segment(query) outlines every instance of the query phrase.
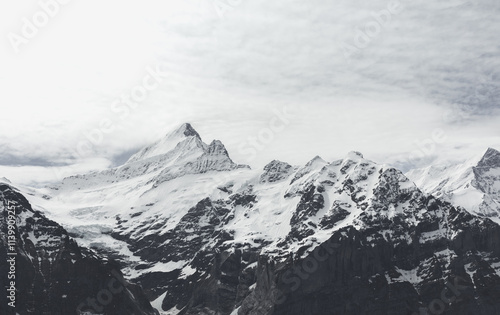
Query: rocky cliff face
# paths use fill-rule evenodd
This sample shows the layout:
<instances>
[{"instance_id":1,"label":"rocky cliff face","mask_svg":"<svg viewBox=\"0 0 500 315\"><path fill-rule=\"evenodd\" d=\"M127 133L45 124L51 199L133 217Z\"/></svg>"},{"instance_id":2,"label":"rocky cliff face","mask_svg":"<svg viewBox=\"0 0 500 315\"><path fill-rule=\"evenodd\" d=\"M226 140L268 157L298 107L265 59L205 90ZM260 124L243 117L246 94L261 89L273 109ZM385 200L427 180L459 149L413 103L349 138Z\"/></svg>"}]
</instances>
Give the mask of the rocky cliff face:
<instances>
[{"instance_id":1,"label":"rocky cliff face","mask_svg":"<svg viewBox=\"0 0 500 315\"><path fill-rule=\"evenodd\" d=\"M9 306L14 300L6 299L7 291L3 292L0 301L0 314L7 314L157 314L150 304L140 287L124 280L119 265L96 255L87 249L79 247L76 243L60 225L48 219L41 213L33 210L27 200L14 188L5 184L0 184L0 209L2 216L0 223L0 275L4 289L12 287L16 302Z\"/></svg>"},{"instance_id":2,"label":"rocky cliff face","mask_svg":"<svg viewBox=\"0 0 500 315\"><path fill-rule=\"evenodd\" d=\"M474 179L472 184L476 189L484 194L483 200L479 206L480 211L492 217L500 217L500 152L494 149L489 148L477 165L473 167Z\"/></svg>"},{"instance_id":3,"label":"rocky cliff face","mask_svg":"<svg viewBox=\"0 0 500 315\"><path fill-rule=\"evenodd\" d=\"M272 257L261 257L256 275L257 283L256 288L242 304L237 314L299 314L303 315L338 314L498 314L500 310L500 227L490 221L476 218L464 211L430 197L420 199L415 212L424 213L426 218L412 223L411 217L400 217L397 221L379 220L365 229L347 227L334 232L330 239L316 248L304 258L294 259L278 262ZM400 195L396 201L405 202L405 198Z\"/></svg>"},{"instance_id":4,"label":"rocky cliff face","mask_svg":"<svg viewBox=\"0 0 500 315\"><path fill-rule=\"evenodd\" d=\"M240 254L225 253L233 260L230 274L235 275L231 301L236 309L235 314L315 314L495 314L500 313L500 227L490 220L476 217L462 209L423 193L400 172L394 169L385 169L361 158L353 160L349 157L344 160L332 163L322 168L319 175L310 177L313 181L305 180L298 190L300 200L290 220L291 230L278 244L263 244L260 251L248 250L254 259L247 262L238 258ZM201 300L184 307L182 314L231 314L231 307L225 309L208 301L218 301L218 295L209 296L207 301ZM223 265L215 258L210 267L218 272L211 272L206 281L213 283L210 288L200 287L215 294L221 287ZM238 279L250 280L253 288L239 304L237 288L246 285ZM351 198L340 205L337 201L342 198L331 198L324 185L343 188L332 192ZM314 224L318 214L333 199L332 208L322 215L319 226ZM315 239L320 237L322 230L330 230L328 239L314 246ZM333 180L325 182L321 173ZM249 276L241 276L245 270Z\"/></svg>"}]
</instances>

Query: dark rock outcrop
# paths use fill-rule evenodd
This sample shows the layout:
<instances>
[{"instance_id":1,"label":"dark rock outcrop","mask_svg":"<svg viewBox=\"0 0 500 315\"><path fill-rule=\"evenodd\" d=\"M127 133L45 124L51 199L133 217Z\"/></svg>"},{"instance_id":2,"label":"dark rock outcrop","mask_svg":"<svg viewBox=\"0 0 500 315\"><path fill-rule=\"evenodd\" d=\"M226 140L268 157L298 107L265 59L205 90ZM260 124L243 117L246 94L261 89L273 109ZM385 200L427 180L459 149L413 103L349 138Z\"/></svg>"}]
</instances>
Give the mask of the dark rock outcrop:
<instances>
[{"instance_id":1,"label":"dark rock outcrop","mask_svg":"<svg viewBox=\"0 0 500 315\"><path fill-rule=\"evenodd\" d=\"M274 160L268 164L264 168L264 173L260 177L260 182L263 183L269 182L270 183L277 182L285 179L289 177L293 170L293 168L289 163Z\"/></svg>"},{"instance_id":2,"label":"dark rock outcrop","mask_svg":"<svg viewBox=\"0 0 500 315\"><path fill-rule=\"evenodd\" d=\"M2 215L0 222L0 276L2 287L6 290L14 281L15 293L15 309L7 304L12 301L6 299L7 291L2 292L0 300L0 314L38 314L65 315L90 313L94 314L157 314L139 286L131 284L123 279L119 266L114 262L103 259L87 249L79 247L76 243L60 225L48 219L39 212L33 210L27 200L10 185L0 184L0 204ZM8 273L15 268L15 278ZM7 232L13 230L14 234ZM8 260L15 261L11 264Z\"/></svg>"}]
</instances>

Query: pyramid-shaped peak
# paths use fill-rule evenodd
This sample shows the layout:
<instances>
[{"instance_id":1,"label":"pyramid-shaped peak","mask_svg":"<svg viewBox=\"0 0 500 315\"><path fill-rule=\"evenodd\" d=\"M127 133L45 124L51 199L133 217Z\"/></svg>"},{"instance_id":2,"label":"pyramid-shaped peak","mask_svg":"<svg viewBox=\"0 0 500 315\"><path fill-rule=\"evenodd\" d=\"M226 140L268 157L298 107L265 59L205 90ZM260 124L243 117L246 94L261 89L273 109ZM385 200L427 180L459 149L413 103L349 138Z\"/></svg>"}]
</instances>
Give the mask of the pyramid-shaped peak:
<instances>
[{"instance_id":1,"label":"pyramid-shaped peak","mask_svg":"<svg viewBox=\"0 0 500 315\"><path fill-rule=\"evenodd\" d=\"M208 147L207 152L209 154L217 154L215 155L221 154L227 156L228 156L228 153L223 143L219 140L213 140Z\"/></svg>"},{"instance_id":2,"label":"pyramid-shaped peak","mask_svg":"<svg viewBox=\"0 0 500 315\"><path fill-rule=\"evenodd\" d=\"M201 138L192 125L188 123L184 123L179 127L154 143L145 147L131 157L127 162L128 163L136 162L142 160L165 154L177 148L179 150L183 149L185 150L202 148L206 145L202 142Z\"/></svg>"},{"instance_id":3,"label":"pyramid-shaped peak","mask_svg":"<svg viewBox=\"0 0 500 315\"><path fill-rule=\"evenodd\" d=\"M261 183L272 182L276 182L287 178L293 171L293 167L288 163L277 160L273 160L264 167L264 171L261 175L260 180Z\"/></svg>"},{"instance_id":4,"label":"pyramid-shaped peak","mask_svg":"<svg viewBox=\"0 0 500 315\"><path fill-rule=\"evenodd\" d=\"M200 138L199 134L198 133L192 126L190 123L184 123L182 125L169 135L173 135L180 136L182 135L186 137L194 136L198 138Z\"/></svg>"},{"instance_id":5,"label":"pyramid-shaped peak","mask_svg":"<svg viewBox=\"0 0 500 315\"><path fill-rule=\"evenodd\" d=\"M500 167L500 152L497 150L489 147L477 165L477 167L487 167L489 168L494 167Z\"/></svg>"},{"instance_id":6,"label":"pyramid-shaped peak","mask_svg":"<svg viewBox=\"0 0 500 315\"><path fill-rule=\"evenodd\" d=\"M328 164L328 162L327 162L322 158L318 155L316 156L307 163L306 166L310 166L314 164Z\"/></svg>"}]
</instances>

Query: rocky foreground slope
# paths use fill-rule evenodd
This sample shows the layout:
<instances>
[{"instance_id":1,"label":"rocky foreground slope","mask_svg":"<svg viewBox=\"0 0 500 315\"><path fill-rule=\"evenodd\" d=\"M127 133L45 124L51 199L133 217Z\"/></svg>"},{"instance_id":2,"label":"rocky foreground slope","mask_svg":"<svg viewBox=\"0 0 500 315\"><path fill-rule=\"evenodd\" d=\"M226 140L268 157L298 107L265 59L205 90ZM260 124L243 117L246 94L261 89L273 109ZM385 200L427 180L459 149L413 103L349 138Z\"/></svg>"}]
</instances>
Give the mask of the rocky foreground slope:
<instances>
[{"instance_id":1,"label":"rocky foreground slope","mask_svg":"<svg viewBox=\"0 0 500 315\"><path fill-rule=\"evenodd\" d=\"M28 201L12 186L0 182L0 213L2 214L0 222L0 277L3 290L0 300L0 314L58 314L62 315L79 314L152 314L159 314L152 307L140 287L124 280L118 264L103 258L84 248L79 247L75 241L70 237L65 229L55 222L48 219L41 213L33 210Z\"/></svg>"}]
</instances>

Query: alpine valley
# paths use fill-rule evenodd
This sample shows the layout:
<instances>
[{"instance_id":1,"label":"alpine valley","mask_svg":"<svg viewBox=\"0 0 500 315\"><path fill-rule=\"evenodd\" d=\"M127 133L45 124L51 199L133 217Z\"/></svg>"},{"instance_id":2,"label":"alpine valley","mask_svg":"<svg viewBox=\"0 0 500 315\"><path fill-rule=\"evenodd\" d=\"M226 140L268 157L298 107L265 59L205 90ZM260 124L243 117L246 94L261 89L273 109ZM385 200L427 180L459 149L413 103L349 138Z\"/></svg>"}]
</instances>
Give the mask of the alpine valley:
<instances>
[{"instance_id":1,"label":"alpine valley","mask_svg":"<svg viewBox=\"0 0 500 315\"><path fill-rule=\"evenodd\" d=\"M437 165L404 173L396 169L370 161L358 152L351 152L338 161L326 161L317 156L304 165L298 166L275 160L258 170L233 162L221 141L205 142L190 124L184 124L158 141L140 150L121 166L103 171L69 177L44 189L14 185L5 179L0 181L0 203L4 220L0 221L0 264L2 284L8 284L8 210L15 210L17 244L16 313L21 314L57 314L284 315L391 314L500 314L500 152L491 148L476 157L457 165ZM6 301L2 301L0 314L11 314Z\"/></svg>"}]
</instances>

